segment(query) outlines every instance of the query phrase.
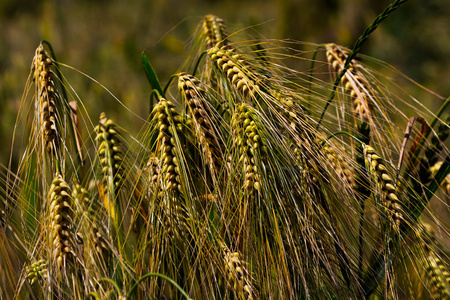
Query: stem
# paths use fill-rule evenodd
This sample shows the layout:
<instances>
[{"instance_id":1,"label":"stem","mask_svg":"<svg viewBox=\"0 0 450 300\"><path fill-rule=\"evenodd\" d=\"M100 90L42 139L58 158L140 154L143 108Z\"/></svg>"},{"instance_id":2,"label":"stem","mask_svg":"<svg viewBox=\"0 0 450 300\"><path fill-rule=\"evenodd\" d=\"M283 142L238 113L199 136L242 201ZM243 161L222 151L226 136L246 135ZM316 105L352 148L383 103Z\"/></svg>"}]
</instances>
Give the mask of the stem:
<instances>
[{"instance_id":1,"label":"stem","mask_svg":"<svg viewBox=\"0 0 450 300\"><path fill-rule=\"evenodd\" d=\"M346 135L352 138L361 144L364 144L361 140L356 137L348 132L344 131L339 131L334 133L333 133L329 136L321 143L320 147L323 147L327 141L336 136L341 134Z\"/></svg>"},{"instance_id":2,"label":"stem","mask_svg":"<svg viewBox=\"0 0 450 300\"><path fill-rule=\"evenodd\" d=\"M196 73L200 62L204 55L207 54L207 51L203 51L200 55L196 62L196 63L193 70L192 74L194 77Z\"/></svg>"},{"instance_id":3,"label":"stem","mask_svg":"<svg viewBox=\"0 0 450 300\"><path fill-rule=\"evenodd\" d=\"M174 78L179 77L179 74L173 74L169 79L169 80L165 86L163 90L164 95L166 94L168 87L169 89L170 84Z\"/></svg>"},{"instance_id":4,"label":"stem","mask_svg":"<svg viewBox=\"0 0 450 300\"><path fill-rule=\"evenodd\" d=\"M88 293L87 297L91 296L96 300L100 300L100 298L97 293L93 292L89 292L89 295Z\"/></svg>"},{"instance_id":5,"label":"stem","mask_svg":"<svg viewBox=\"0 0 450 300\"><path fill-rule=\"evenodd\" d=\"M117 283L114 281L108 278L102 278L98 280L100 281L98 282L106 281L112 284L116 290L117 290L118 294L119 297L123 297L123 296L119 287ZM91 291L90 295L92 293Z\"/></svg>"},{"instance_id":6,"label":"stem","mask_svg":"<svg viewBox=\"0 0 450 300\"><path fill-rule=\"evenodd\" d=\"M127 296L127 298L130 298L132 293L133 293L134 289L136 289L139 283L149 277L159 277L164 279L168 281L174 285L186 298L187 299L191 299L189 296L175 281L168 277L162 274L158 273L149 273L145 275L144 275L140 278L138 280L131 288Z\"/></svg>"}]
</instances>

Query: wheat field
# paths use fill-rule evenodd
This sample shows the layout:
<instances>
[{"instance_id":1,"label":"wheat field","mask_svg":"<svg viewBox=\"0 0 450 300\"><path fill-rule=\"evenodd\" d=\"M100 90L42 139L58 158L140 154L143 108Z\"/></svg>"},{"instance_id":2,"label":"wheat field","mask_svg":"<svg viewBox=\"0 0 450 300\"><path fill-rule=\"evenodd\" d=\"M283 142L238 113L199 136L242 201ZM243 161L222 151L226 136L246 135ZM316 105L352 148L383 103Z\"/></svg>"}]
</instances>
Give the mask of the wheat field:
<instances>
[{"instance_id":1,"label":"wheat field","mask_svg":"<svg viewBox=\"0 0 450 300\"><path fill-rule=\"evenodd\" d=\"M17 165L2 166L0 202L0 299L446 299L450 298L449 220L450 164L448 142L450 113L449 100L425 89L386 63L360 53L360 47L385 18L405 1L396 0L382 12L350 49L334 43L318 44L250 37L243 31L228 33L225 20L215 15L206 15L195 31L185 63L162 83L145 52L141 58L150 93L144 100L151 109L139 132L130 132L127 126L103 113L93 118L86 109L83 90L71 84L69 74L77 69L57 60L58 50L43 40L30 55L31 68L17 115L14 135L23 139L12 142L20 154ZM407 89L408 85L424 91L441 107L432 112ZM308 69L295 69L305 63L310 64Z\"/></svg>"}]
</instances>

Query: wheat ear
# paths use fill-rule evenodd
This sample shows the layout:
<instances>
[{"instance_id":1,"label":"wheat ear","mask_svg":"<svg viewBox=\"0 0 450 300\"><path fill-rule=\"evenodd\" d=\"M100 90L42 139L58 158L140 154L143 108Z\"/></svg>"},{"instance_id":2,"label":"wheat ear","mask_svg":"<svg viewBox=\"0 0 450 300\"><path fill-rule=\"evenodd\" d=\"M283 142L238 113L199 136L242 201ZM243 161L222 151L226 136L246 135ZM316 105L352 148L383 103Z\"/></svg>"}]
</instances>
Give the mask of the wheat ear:
<instances>
[{"instance_id":1,"label":"wheat ear","mask_svg":"<svg viewBox=\"0 0 450 300\"><path fill-rule=\"evenodd\" d=\"M32 285L37 282L41 279L45 279L44 280L48 278L48 274L47 263L45 260L40 260L33 263L29 266L28 266L26 271L27 275L26 276L29 281L30 285Z\"/></svg>"},{"instance_id":2,"label":"wheat ear","mask_svg":"<svg viewBox=\"0 0 450 300\"><path fill-rule=\"evenodd\" d=\"M51 68L53 64L52 60L41 44L36 50L32 65L33 79L36 84L36 92L39 103L40 115L40 123L42 127L42 134L45 150L49 153L54 153L55 149L58 145L56 137L57 136L56 117L56 103L57 95L54 80L55 75Z\"/></svg>"},{"instance_id":3,"label":"wheat ear","mask_svg":"<svg viewBox=\"0 0 450 300\"><path fill-rule=\"evenodd\" d=\"M151 187L153 188L157 186L158 181L158 177L160 174L161 169L160 166L160 161L159 157L157 157L155 153L152 153L148 160L144 169L144 173L149 175L148 176L148 181Z\"/></svg>"},{"instance_id":4,"label":"wheat ear","mask_svg":"<svg viewBox=\"0 0 450 300\"><path fill-rule=\"evenodd\" d=\"M200 83L198 79L191 75L181 73L179 76L179 81L178 86L183 99L188 105L190 110L190 114L194 122L196 134L199 138L199 142L202 148L203 152L212 171L212 174L216 174L221 168L223 160L223 156L217 135L212 125L211 118L211 112L205 102L206 91L200 87Z\"/></svg>"},{"instance_id":5,"label":"wheat ear","mask_svg":"<svg viewBox=\"0 0 450 300\"><path fill-rule=\"evenodd\" d=\"M176 110L172 102L160 97L159 102L153 109L154 118L158 119L157 127L159 131L157 139L157 152L160 156L159 160L161 169L159 174L161 179L159 183L163 190L157 194L164 201L166 212L164 221L167 234L170 235L174 234L179 241L183 231L179 229L185 226L185 222L186 212L182 202L184 192L181 177L181 173L180 156L182 151L177 132L182 132L182 119Z\"/></svg>"},{"instance_id":6,"label":"wheat ear","mask_svg":"<svg viewBox=\"0 0 450 300\"><path fill-rule=\"evenodd\" d=\"M71 192L67 184L59 173L57 173L51 185L49 192L49 196L50 228L51 257L59 269L66 265L67 257L73 252L72 225L72 216L73 216Z\"/></svg>"},{"instance_id":7,"label":"wheat ear","mask_svg":"<svg viewBox=\"0 0 450 300\"><path fill-rule=\"evenodd\" d=\"M180 167L177 149L176 131L181 131L182 126L181 117L176 110L173 103L161 97L159 103L154 107L153 111L154 115L158 120L157 126L159 130L159 133L157 138L159 153L160 151L161 175L163 179L163 186L165 191L170 192L177 196L181 194L182 190L180 172Z\"/></svg>"},{"instance_id":8,"label":"wheat ear","mask_svg":"<svg viewBox=\"0 0 450 300\"><path fill-rule=\"evenodd\" d=\"M222 19L214 15L209 14L204 17L202 25L203 33L206 37L206 44L207 48L212 48L217 45L220 46L224 46L228 45L227 36L225 29L224 23Z\"/></svg>"},{"instance_id":9,"label":"wheat ear","mask_svg":"<svg viewBox=\"0 0 450 300\"><path fill-rule=\"evenodd\" d=\"M370 97L368 81L364 77L358 70L359 66L356 62L351 62L349 68L342 78L340 82L344 89L351 97L353 104L353 110L354 114L358 119L367 120L371 119L371 113L372 107L369 101ZM340 74L344 67L349 51L335 44L328 44L325 46L327 59L336 74Z\"/></svg>"},{"instance_id":10,"label":"wheat ear","mask_svg":"<svg viewBox=\"0 0 450 300\"><path fill-rule=\"evenodd\" d=\"M102 173L104 176L105 183L109 183L107 178L112 178L114 188L117 189L120 187L123 180L123 155L120 148L121 147L121 143L116 125L112 120L107 118L105 113L101 113L99 125L97 125L95 129L97 133L96 139L99 144L98 151L98 155L100 159L100 163L102 168Z\"/></svg>"},{"instance_id":11,"label":"wheat ear","mask_svg":"<svg viewBox=\"0 0 450 300\"><path fill-rule=\"evenodd\" d=\"M299 120L304 120L304 116L303 115L299 116L296 111L295 106L295 101L296 101L294 97L279 91L272 90L271 93L272 98L274 99L276 103L278 103L281 108L281 112L284 118L289 122L290 128L294 131L298 130L297 125L299 122Z\"/></svg>"},{"instance_id":12,"label":"wheat ear","mask_svg":"<svg viewBox=\"0 0 450 300\"><path fill-rule=\"evenodd\" d=\"M434 253L430 251L428 257L427 256L428 265L426 270L429 276L429 282L432 295L435 299L450 299L450 274L448 268Z\"/></svg>"},{"instance_id":13,"label":"wheat ear","mask_svg":"<svg viewBox=\"0 0 450 300\"><path fill-rule=\"evenodd\" d=\"M235 53L235 49L232 49L226 46L219 47L218 45L208 50L208 54L215 65L228 79L228 80L242 95L252 97L260 93L260 88L257 82L257 78L256 73L252 70L251 66L242 55Z\"/></svg>"},{"instance_id":14,"label":"wheat ear","mask_svg":"<svg viewBox=\"0 0 450 300\"><path fill-rule=\"evenodd\" d=\"M434 231L428 223L422 223L422 225L416 233L423 243L426 255L425 259L427 278L432 296L436 299L446 299L450 298L450 277L449 266L442 261L438 256L443 247L436 238ZM449 254L445 253L442 255L446 256Z\"/></svg>"},{"instance_id":15,"label":"wheat ear","mask_svg":"<svg viewBox=\"0 0 450 300\"><path fill-rule=\"evenodd\" d=\"M257 125L253 118L250 108L247 104L241 104L239 108L235 123L237 141L237 145L239 149L239 162L243 162L243 169L245 177L245 187L250 195L255 190L261 192L261 175L259 169L258 163L265 154L267 148L262 144L261 137L258 133Z\"/></svg>"},{"instance_id":16,"label":"wheat ear","mask_svg":"<svg viewBox=\"0 0 450 300\"><path fill-rule=\"evenodd\" d=\"M388 170L382 159L370 145L362 145L366 167L370 175L376 186L376 191L379 195L383 207L387 217L390 220L392 227L396 233L400 233L400 229L405 227L404 212L401 202L398 197L398 190L394 181L387 171Z\"/></svg>"},{"instance_id":17,"label":"wheat ear","mask_svg":"<svg viewBox=\"0 0 450 300\"><path fill-rule=\"evenodd\" d=\"M432 135L429 145L425 148L424 155L419 157L420 163L418 169L418 181L414 179L413 184L414 189L418 194L423 193L424 189L424 186L426 186L432 181L433 177L437 172L440 165L438 162L439 158L439 154L444 148L444 143L450 134L450 130L448 125L450 120L450 113L446 115L445 122L440 123L435 134ZM442 184L445 186L446 178Z\"/></svg>"},{"instance_id":18,"label":"wheat ear","mask_svg":"<svg viewBox=\"0 0 450 300\"><path fill-rule=\"evenodd\" d=\"M441 186L446 194L448 195L446 196L450 196L450 175L449 173L443 181L442 180ZM441 167L443 163L443 161L438 161L430 168L430 172L433 177L438 172Z\"/></svg>"},{"instance_id":19,"label":"wheat ear","mask_svg":"<svg viewBox=\"0 0 450 300\"><path fill-rule=\"evenodd\" d=\"M252 283L252 278L240 256L239 252L231 252L229 248L224 244L226 243L221 243L221 246L226 269L228 275L228 279L232 286L237 292L241 299L251 300L255 300L259 298L257 292Z\"/></svg>"},{"instance_id":20,"label":"wheat ear","mask_svg":"<svg viewBox=\"0 0 450 300\"><path fill-rule=\"evenodd\" d=\"M97 224L99 208L94 201L91 201L91 197L88 191L78 183L75 183L72 190L72 197L74 201L78 203L77 207L81 209L88 210L89 232L92 239L94 243L94 248L102 257L106 257L106 255L109 251L104 235L100 232Z\"/></svg>"},{"instance_id":21,"label":"wheat ear","mask_svg":"<svg viewBox=\"0 0 450 300\"><path fill-rule=\"evenodd\" d=\"M325 144L322 149L327 158L330 163L331 168L335 170L336 173L343 181L348 183L352 187L356 186L354 175L354 171L341 155L337 154L333 147L329 144Z\"/></svg>"},{"instance_id":22,"label":"wheat ear","mask_svg":"<svg viewBox=\"0 0 450 300\"><path fill-rule=\"evenodd\" d=\"M106 117L105 113L101 113L99 124L95 128L97 135L95 138L98 144L98 149L97 154L99 158L102 177L101 193L102 193L104 207L106 208L111 219L114 220L116 227L120 221L117 218L120 213L120 206L117 201L117 196L123 183L124 166L123 157L121 150L121 142L119 133L114 122Z\"/></svg>"}]
</instances>

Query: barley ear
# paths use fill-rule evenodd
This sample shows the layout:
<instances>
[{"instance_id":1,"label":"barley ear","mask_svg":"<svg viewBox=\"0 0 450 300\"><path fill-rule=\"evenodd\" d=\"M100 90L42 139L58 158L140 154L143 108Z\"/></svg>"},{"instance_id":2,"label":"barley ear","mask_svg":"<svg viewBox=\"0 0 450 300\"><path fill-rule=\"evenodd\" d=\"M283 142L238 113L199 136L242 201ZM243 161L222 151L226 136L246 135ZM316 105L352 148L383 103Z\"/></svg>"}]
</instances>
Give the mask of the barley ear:
<instances>
[{"instance_id":1,"label":"barley ear","mask_svg":"<svg viewBox=\"0 0 450 300\"><path fill-rule=\"evenodd\" d=\"M234 126L236 133L236 144L239 150L239 162L242 163L245 180L245 187L248 195L253 195L256 191L261 192L262 182L261 172L259 171L261 159L265 158L266 147L263 145L261 137L258 132L258 128L253 116L252 115L250 106L246 104L241 104L236 114L234 122Z\"/></svg>"},{"instance_id":2,"label":"barley ear","mask_svg":"<svg viewBox=\"0 0 450 300\"><path fill-rule=\"evenodd\" d=\"M209 14L204 17L202 25L203 33L206 37L206 45L208 49L218 45L219 47L228 45L227 36L225 29L224 23L222 19L214 15Z\"/></svg>"},{"instance_id":3,"label":"barley ear","mask_svg":"<svg viewBox=\"0 0 450 300\"><path fill-rule=\"evenodd\" d=\"M352 187L356 186L354 175L354 171L342 156L337 153L330 144L325 144L322 148L325 155L327 157L331 167L342 180Z\"/></svg>"},{"instance_id":4,"label":"barley ear","mask_svg":"<svg viewBox=\"0 0 450 300\"><path fill-rule=\"evenodd\" d=\"M201 89L199 80L193 76L182 73L179 76L179 81L178 86L182 97L189 107L190 115L194 122L194 129L198 138L199 143L206 158L206 163L209 164L213 176L216 176L222 165L223 161L223 155L217 134L213 127L210 110L205 102L206 92L202 87Z\"/></svg>"},{"instance_id":5,"label":"barley ear","mask_svg":"<svg viewBox=\"0 0 450 300\"><path fill-rule=\"evenodd\" d=\"M25 269L27 274L26 276L29 281L30 285L37 283L41 280L45 281L48 277L48 275L47 262L44 260L40 260L33 263Z\"/></svg>"},{"instance_id":6,"label":"barley ear","mask_svg":"<svg viewBox=\"0 0 450 300\"><path fill-rule=\"evenodd\" d=\"M45 150L50 154L54 154L57 149L58 149L59 145L57 138L56 111L56 100L58 97L54 80L56 76L51 68L54 62L41 44L36 50L32 65L33 79L36 85L36 92L39 111L39 123L41 127L42 137Z\"/></svg>"},{"instance_id":7,"label":"barley ear","mask_svg":"<svg viewBox=\"0 0 450 300\"><path fill-rule=\"evenodd\" d=\"M258 83L258 77L244 57L244 55L236 54L234 50L224 46L222 47L216 46L208 50L208 54L217 69L224 74L232 86L244 96L248 96L251 100L251 98L261 92Z\"/></svg>"},{"instance_id":8,"label":"barley ear","mask_svg":"<svg viewBox=\"0 0 450 300\"><path fill-rule=\"evenodd\" d=\"M252 278L246 267L245 262L242 261L241 256L239 252L231 252L225 243L221 243L221 247L226 270L228 275L228 282L235 291L239 295L240 299L253 300L259 299L257 292L252 281Z\"/></svg>"},{"instance_id":9,"label":"barley ear","mask_svg":"<svg viewBox=\"0 0 450 300\"><path fill-rule=\"evenodd\" d=\"M181 131L182 125L181 118L174 107L173 103L161 97L160 100L153 110L154 116L158 121L157 126L159 130L157 141L160 154L161 169L161 173L163 180L163 189L167 192L172 193L176 196L180 195L183 192L181 184L179 158L177 152L177 140L175 137L177 131Z\"/></svg>"},{"instance_id":10,"label":"barley ear","mask_svg":"<svg viewBox=\"0 0 450 300\"><path fill-rule=\"evenodd\" d=\"M71 192L67 184L59 173L57 173L50 187L48 200L50 217L49 216L50 230L50 235L49 237L51 257L53 263L60 269L66 266L67 261L72 259L73 252L73 240L72 225L73 216Z\"/></svg>"},{"instance_id":11,"label":"barley ear","mask_svg":"<svg viewBox=\"0 0 450 300\"><path fill-rule=\"evenodd\" d=\"M116 224L120 221L117 219L120 214L120 206L117 202L117 196L122 186L123 182L124 170L123 155L121 149L121 143L117 127L113 121L107 118L105 114L101 112L99 125L96 126L95 130L97 134L96 139L98 146L97 154L100 161L100 165L102 177L102 186L107 188L104 192L103 203L109 214Z\"/></svg>"},{"instance_id":12,"label":"barley ear","mask_svg":"<svg viewBox=\"0 0 450 300\"><path fill-rule=\"evenodd\" d=\"M87 190L79 184L75 183L72 190L72 197L77 204L77 209L83 210L84 214L87 210L86 217L80 218L83 222L88 222L85 225L88 229L89 236L87 238L92 240L95 249L103 260L109 252L109 248L107 245L104 235L100 232L98 224L100 208L95 201L91 201L91 196ZM81 235L78 232L77 235Z\"/></svg>"},{"instance_id":13,"label":"barley ear","mask_svg":"<svg viewBox=\"0 0 450 300\"><path fill-rule=\"evenodd\" d=\"M448 174L443 181L442 180L441 186L443 190L447 195L448 196L450 196L450 174ZM441 167L443 163L443 161L439 161L435 163L430 169L431 176L435 176Z\"/></svg>"},{"instance_id":14,"label":"barley ear","mask_svg":"<svg viewBox=\"0 0 450 300\"><path fill-rule=\"evenodd\" d=\"M350 62L347 71L341 79L340 82L346 93L351 97L353 105L353 113L358 120L369 120L371 116L372 105L369 100L370 98L370 90L368 82L358 70L359 66L356 62ZM348 56L349 51L335 44L328 44L325 46L327 59L336 74L340 74L344 69L345 62Z\"/></svg>"},{"instance_id":15,"label":"barley ear","mask_svg":"<svg viewBox=\"0 0 450 300\"><path fill-rule=\"evenodd\" d=\"M436 299L450 299L450 274L448 266L443 263L441 259L439 259L435 253L430 251L427 259L428 264L426 270L428 274L429 280L429 287L433 297Z\"/></svg>"},{"instance_id":16,"label":"barley ear","mask_svg":"<svg viewBox=\"0 0 450 300\"><path fill-rule=\"evenodd\" d=\"M406 223L403 206L399 198L397 184L388 173L388 169L380 156L376 154L375 149L367 145L363 145L363 152L364 154L366 167L375 186L375 197L380 200L378 201L381 205L387 219L395 233L400 234L401 230L405 230Z\"/></svg>"},{"instance_id":17,"label":"barley ear","mask_svg":"<svg viewBox=\"0 0 450 300\"><path fill-rule=\"evenodd\" d=\"M182 120L173 103L161 97L153 110L154 118L158 119L157 127L159 131L157 139L157 152L159 155L160 167L161 167L158 185L160 187L159 198L164 200L165 218L164 222L166 226L168 235L174 234L178 240L182 240L181 235L184 230L185 224L186 213L183 201L185 192L182 178L181 163L183 150L181 147L178 133L182 131Z\"/></svg>"},{"instance_id":18,"label":"barley ear","mask_svg":"<svg viewBox=\"0 0 450 300\"><path fill-rule=\"evenodd\" d=\"M448 137L450 133L450 129L448 125L450 120L450 113L448 113L445 119L445 122L440 123L436 131L432 136L429 145L425 148L424 152L424 156L418 156L419 161L418 174L418 180L413 180L413 186L416 192L420 194L423 194L424 189L432 180L434 176L438 171L437 166L439 158L439 154L444 148L444 143Z\"/></svg>"}]
</instances>

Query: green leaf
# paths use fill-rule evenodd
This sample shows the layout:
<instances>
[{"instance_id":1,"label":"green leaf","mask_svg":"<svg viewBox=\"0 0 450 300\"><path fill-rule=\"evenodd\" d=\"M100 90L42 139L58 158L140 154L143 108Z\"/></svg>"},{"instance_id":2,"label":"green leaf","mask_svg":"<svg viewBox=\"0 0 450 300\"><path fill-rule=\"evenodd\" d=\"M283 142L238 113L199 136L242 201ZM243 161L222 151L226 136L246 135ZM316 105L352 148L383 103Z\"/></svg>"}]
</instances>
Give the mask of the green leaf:
<instances>
[{"instance_id":1,"label":"green leaf","mask_svg":"<svg viewBox=\"0 0 450 300\"><path fill-rule=\"evenodd\" d=\"M149 61L147 55L143 51L141 58L142 62L146 75L147 79L149 82L152 88L152 90L156 90L161 96L165 96L159 80L157 76L155 71Z\"/></svg>"}]
</instances>

